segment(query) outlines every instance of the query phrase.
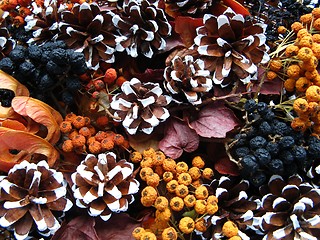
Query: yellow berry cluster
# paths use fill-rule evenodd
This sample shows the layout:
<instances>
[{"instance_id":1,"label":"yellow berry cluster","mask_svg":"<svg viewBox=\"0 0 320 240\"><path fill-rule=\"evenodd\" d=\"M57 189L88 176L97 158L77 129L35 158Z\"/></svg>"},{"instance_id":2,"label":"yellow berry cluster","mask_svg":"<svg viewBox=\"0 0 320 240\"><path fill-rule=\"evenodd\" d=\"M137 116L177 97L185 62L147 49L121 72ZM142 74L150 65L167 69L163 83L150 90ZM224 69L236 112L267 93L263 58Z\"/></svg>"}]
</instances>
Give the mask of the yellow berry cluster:
<instances>
[{"instance_id":1,"label":"yellow berry cluster","mask_svg":"<svg viewBox=\"0 0 320 240\"><path fill-rule=\"evenodd\" d=\"M98 131L91 123L90 118L73 114L75 113L69 113L64 120L60 125L60 130L63 136L64 140L61 147L64 152L87 153L97 154L112 150L116 147L120 147L127 148L129 147L128 141L121 134L117 134L112 131Z\"/></svg>"},{"instance_id":2,"label":"yellow berry cluster","mask_svg":"<svg viewBox=\"0 0 320 240\"><path fill-rule=\"evenodd\" d=\"M206 215L212 215L216 213L218 209L218 200L214 195L210 195L208 189L203 183L206 180L211 180L213 176L213 170L210 168L205 168L205 161L199 156L192 158L192 165L190 168L187 163L182 161L178 162L165 156L163 152L149 148L142 153L134 152L131 155L131 162L140 163L141 168L139 174L142 180L146 182L147 186L141 191L141 203L146 207L153 207L156 209L155 214L155 221L154 226L149 229L142 229L145 231L135 239L144 239L142 234L151 232L157 237L163 239L177 239L180 234L190 234L195 230L203 232L207 230L207 223L203 217ZM185 213L193 213L186 216ZM139 232L143 232L140 228Z\"/></svg>"},{"instance_id":3,"label":"yellow berry cluster","mask_svg":"<svg viewBox=\"0 0 320 240\"><path fill-rule=\"evenodd\" d=\"M297 35L294 43L287 45L285 49L283 58L279 57L275 57L270 61L269 68L270 69L267 73L267 79L271 80L280 75L284 75L284 88L289 92L304 93L310 85L315 85L320 86L320 75L316 69L318 65L318 61L320 58L320 36L319 32L320 28L320 8L314 8L312 13L301 16L300 22L296 22L291 25L291 29Z\"/></svg>"},{"instance_id":4,"label":"yellow berry cluster","mask_svg":"<svg viewBox=\"0 0 320 240\"><path fill-rule=\"evenodd\" d=\"M308 87L305 93L305 97L296 98L293 104L293 110L297 113L298 117L294 118L291 123L291 127L295 130L304 132L307 129L311 128L313 135L320 136L320 87L316 85L311 85L313 86Z\"/></svg>"}]
</instances>

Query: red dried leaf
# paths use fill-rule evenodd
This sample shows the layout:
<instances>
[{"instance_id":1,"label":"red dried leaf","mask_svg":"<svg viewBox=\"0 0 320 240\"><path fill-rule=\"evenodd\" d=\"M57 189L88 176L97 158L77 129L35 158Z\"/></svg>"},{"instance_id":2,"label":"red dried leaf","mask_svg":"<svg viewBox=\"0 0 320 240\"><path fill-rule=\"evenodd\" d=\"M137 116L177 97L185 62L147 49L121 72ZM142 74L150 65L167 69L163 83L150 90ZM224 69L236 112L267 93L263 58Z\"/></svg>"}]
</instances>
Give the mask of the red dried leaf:
<instances>
[{"instance_id":1,"label":"red dried leaf","mask_svg":"<svg viewBox=\"0 0 320 240\"><path fill-rule=\"evenodd\" d=\"M59 140L60 136L60 131L59 126L63 119L61 115L58 112L48 105L41 101L30 97L19 96L13 98L12 103L12 107L14 111L23 116L29 117L36 122L42 124L47 128L48 132L45 138L49 143L54 144Z\"/></svg>"},{"instance_id":2,"label":"red dried leaf","mask_svg":"<svg viewBox=\"0 0 320 240\"><path fill-rule=\"evenodd\" d=\"M132 236L132 231L137 227L141 226L141 223L135 219L131 218L128 214L122 213L118 213L120 214L113 214L111 218L106 222L102 221L101 219L97 219L95 228L98 236L100 240L109 239L125 239L127 240L134 239Z\"/></svg>"},{"instance_id":3,"label":"red dried leaf","mask_svg":"<svg viewBox=\"0 0 320 240\"><path fill-rule=\"evenodd\" d=\"M215 162L214 166L215 170L219 172L221 174L225 174L234 176L238 176L239 174L239 169L237 165L234 162L230 161L229 157L227 155L223 155Z\"/></svg>"},{"instance_id":4,"label":"red dried leaf","mask_svg":"<svg viewBox=\"0 0 320 240\"><path fill-rule=\"evenodd\" d=\"M232 110L219 103L215 103L209 105L200 110L199 116L197 120L190 123L191 127L202 137L211 138L225 138L227 133L235 128L239 124L239 120L237 118L234 114Z\"/></svg>"},{"instance_id":5,"label":"red dried leaf","mask_svg":"<svg viewBox=\"0 0 320 240\"><path fill-rule=\"evenodd\" d=\"M32 134L26 132L15 130L9 129L11 128L0 127L0 170L7 172L11 168L17 163L23 160L28 160L32 154L39 154L43 155L47 157L47 161L50 167L54 165L59 156L58 151L49 143L42 138ZM16 150L20 151L17 155L13 154L9 150Z\"/></svg>"},{"instance_id":6,"label":"red dried leaf","mask_svg":"<svg viewBox=\"0 0 320 240\"><path fill-rule=\"evenodd\" d=\"M163 139L159 142L159 148L168 156L174 159L178 158L182 155L183 151L189 152L193 152L198 148L199 144L199 137L197 133L193 130L184 122L179 121L175 119L170 119L167 123Z\"/></svg>"},{"instance_id":7,"label":"red dried leaf","mask_svg":"<svg viewBox=\"0 0 320 240\"><path fill-rule=\"evenodd\" d=\"M186 47L190 47L194 43L194 39L196 36L196 28L203 25L203 19L201 18L195 18L180 16L175 19L175 30L180 36L182 40Z\"/></svg>"},{"instance_id":8,"label":"red dried leaf","mask_svg":"<svg viewBox=\"0 0 320 240\"><path fill-rule=\"evenodd\" d=\"M85 240L101 240L98 236L94 227L95 225L95 219L86 215L76 217L67 224L63 224L59 230L55 233L51 240L80 240L78 239ZM104 238L107 239L109 238Z\"/></svg>"}]
</instances>

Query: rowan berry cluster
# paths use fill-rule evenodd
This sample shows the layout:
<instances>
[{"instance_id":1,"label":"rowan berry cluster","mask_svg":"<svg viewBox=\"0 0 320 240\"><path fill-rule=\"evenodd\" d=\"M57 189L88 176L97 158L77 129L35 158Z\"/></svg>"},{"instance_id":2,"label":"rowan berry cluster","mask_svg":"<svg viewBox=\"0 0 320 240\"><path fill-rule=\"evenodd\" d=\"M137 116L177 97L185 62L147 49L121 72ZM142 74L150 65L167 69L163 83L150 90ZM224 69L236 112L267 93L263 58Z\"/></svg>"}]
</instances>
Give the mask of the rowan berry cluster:
<instances>
[{"instance_id":1,"label":"rowan berry cluster","mask_svg":"<svg viewBox=\"0 0 320 240\"><path fill-rule=\"evenodd\" d=\"M317 71L318 61L320 58L320 34L318 33L320 29L320 8L314 8L312 13L302 15L299 22L294 22L291 26L295 38L292 44L284 43L279 45L281 50L285 49L281 56L275 54L269 65L269 70L266 76L268 80L272 80L278 76L283 76L284 80L284 88L289 92L304 93L309 86L314 85L320 86L320 76ZM284 30L282 28L278 28L279 33Z\"/></svg>"},{"instance_id":2,"label":"rowan berry cluster","mask_svg":"<svg viewBox=\"0 0 320 240\"><path fill-rule=\"evenodd\" d=\"M211 180L213 176L213 170L210 168L205 168L205 162L199 155L193 158L191 168L187 163L182 161L178 162L165 156L163 152L149 148L142 153L134 152L131 155L131 161L135 163L140 163L141 170L139 174L142 180L146 182L147 186L141 191L141 203L146 207L153 207L156 209L155 216L155 222L151 229L146 229L139 231L140 234L136 235L135 239L145 239L143 234L147 234L154 233L154 239L161 237L163 240L176 239L184 235L193 233L194 231L205 232L208 226L206 215L210 216L214 214L218 211L218 200L214 195L210 195L207 187L203 184L205 180Z\"/></svg>"},{"instance_id":3,"label":"rowan berry cluster","mask_svg":"<svg viewBox=\"0 0 320 240\"><path fill-rule=\"evenodd\" d=\"M102 153L113 150L116 148L120 149L129 147L128 142L123 135L116 133L112 131L98 131L91 123L90 118L77 115L71 113L66 116L64 120L60 125L60 130L63 135L64 140L62 144L62 150L65 152L88 153L97 154Z\"/></svg>"}]
</instances>

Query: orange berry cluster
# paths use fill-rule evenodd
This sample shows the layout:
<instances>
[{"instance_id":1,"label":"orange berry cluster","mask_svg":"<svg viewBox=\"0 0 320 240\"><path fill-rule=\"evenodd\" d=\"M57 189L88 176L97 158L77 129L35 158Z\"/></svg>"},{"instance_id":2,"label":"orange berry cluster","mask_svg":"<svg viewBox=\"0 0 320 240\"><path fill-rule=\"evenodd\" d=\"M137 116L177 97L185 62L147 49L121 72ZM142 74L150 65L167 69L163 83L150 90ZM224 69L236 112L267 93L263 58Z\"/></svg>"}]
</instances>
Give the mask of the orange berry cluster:
<instances>
[{"instance_id":1,"label":"orange berry cluster","mask_svg":"<svg viewBox=\"0 0 320 240\"><path fill-rule=\"evenodd\" d=\"M320 136L320 87L316 85L311 85L313 86L308 87L305 93L305 97L296 98L293 104L293 110L297 113L298 117L294 118L292 122L291 121L291 126L294 130L303 132L307 129L311 128L313 135Z\"/></svg>"},{"instance_id":2,"label":"orange berry cluster","mask_svg":"<svg viewBox=\"0 0 320 240\"><path fill-rule=\"evenodd\" d=\"M270 72L267 73L267 78L273 76L282 71L285 77L284 88L289 92L305 93L308 88L313 85L320 86L320 76L317 70L318 62L320 58L320 34L316 32L320 31L320 8L314 8L312 13L301 16L300 22L296 22L291 25L291 29L296 33L296 38L293 44L287 46L284 53L284 59L274 59L270 61Z\"/></svg>"},{"instance_id":3,"label":"orange berry cluster","mask_svg":"<svg viewBox=\"0 0 320 240\"><path fill-rule=\"evenodd\" d=\"M173 227L178 226L175 228L178 234L190 234L195 230L203 232L207 230L207 223L203 216L215 214L218 210L218 200L214 195L210 195L208 189L203 183L206 180L211 180L213 176L213 170L210 168L205 168L205 161L199 156L194 157L190 169L186 162L177 162L171 158L167 158L163 152L154 150L153 148L149 148L142 153L137 152L133 152L130 158L133 163L140 163L141 169L139 173L142 180L146 182L147 186L141 191L141 202L145 207L149 207L153 206L156 210L155 215L155 221L154 226L144 232L152 232L156 237L164 239L178 239L176 238L171 238L166 234L162 235L169 226ZM186 216L184 215L187 213L193 213ZM177 223L172 226L172 222ZM172 234L172 236L177 236L177 234ZM138 237L135 239L145 239Z\"/></svg>"},{"instance_id":4,"label":"orange berry cluster","mask_svg":"<svg viewBox=\"0 0 320 240\"><path fill-rule=\"evenodd\" d=\"M97 154L112 150L116 147L124 148L128 148L129 144L127 140L121 134L117 134L112 131L97 131L95 127L91 123L90 118L76 115L72 113L69 113L64 120L60 125L60 130L63 135L64 140L62 146L62 150L65 152L75 152L80 154L83 153L88 153Z\"/></svg>"}]
</instances>

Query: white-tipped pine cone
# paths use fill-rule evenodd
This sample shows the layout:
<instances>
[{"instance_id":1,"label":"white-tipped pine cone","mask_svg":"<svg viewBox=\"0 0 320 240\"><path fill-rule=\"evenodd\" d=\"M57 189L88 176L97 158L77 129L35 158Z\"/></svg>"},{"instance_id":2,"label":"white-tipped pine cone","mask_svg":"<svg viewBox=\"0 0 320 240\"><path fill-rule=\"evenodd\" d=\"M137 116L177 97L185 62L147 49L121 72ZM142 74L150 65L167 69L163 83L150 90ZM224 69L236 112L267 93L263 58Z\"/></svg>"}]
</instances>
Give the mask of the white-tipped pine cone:
<instances>
[{"instance_id":1,"label":"white-tipped pine cone","mask_svg":"<svg viewBox=\"0 0 320 240\"><path fill-rule=\"evenodd\" d=\"M43 235L48 236L54 233L61 227L53 212L62 213L69 210L73 205L71 201L65 197L67 192L66 187L66 183L61 172L49 168L47 162L43 160L36 164L25 161L15 165L9 172L7 176L2 176L0 183L0 225L14 230L14 234L17 239L23 239L27 238L29 233L34 225L39 233Z\"/></svg>"},{"instance_id":2,"label":"white-tipped pine cone","mask_svg":"<svg viewBox=\"0 0 320 240\"><path fill-rule=\"evenodd\" d=\"M257 65L261 63L263 64L269 62L268 47L265 43L266 39L265 32L266 26L265 24L255 23L251 20L246 20L241 14L237 14L229 7L222 15L216 16L209 14L205 14L203 18L204 26L198 27L197 30L197 35L194 40L194 42L200 55L204 56L206 66L208 66L213 73L213 80L215 84L219 84L224 87L239 79L244 83L247 83L256 78L257 72Z\"/></svg>"},{"instance_id":3,"label":"white-tipped pine cone","mask_svg":"<svg viewBox=\"0 0 320 240\"><path fill-rule=\"evenodd\" d=\"M286 182L280 175L273 175L270 180L267 186L260 187L260 191L262 196L262 206L260 212L258 212L259 225L260 231L262 231L266 240L281 239L304 239L315 240L319 238L320 234L320 190L314 187L308 183L303 181L301 177L297 175L292 176Z\"/></svg>"},{"instance_id":4,"label":"white-tipped pine cone","mask_svg":"<svg viewBox=\"0 0 320 240\"><path fill-rule=\"evenodd\" d=\"M121 87L122 92L113 97L110 105L115 111L115 116L120 118L123 125L129 134L134 135L138 130L150 135L154 128L159 125L159 123L164 121L170 116L169 111L165 108L171 101L171 96L162 95L162 90L158 83L142 83L136 78L132 78L131 81L124 82Z\"/></svg>"},{"instance_id":5,"label":"white-tipped pine cone","mask_svg":"<svg viewBox=\"0 0 320 240\"><path fill-rule=\"evenodd\" d=\"M194 55L194 51L190 50L183 50L178 52L170 61L165 69L164 74L165 81L164 85L167 90L171 95L171 96L179 102L188 102L194 105L202 104L202 98L203 94L210 91L213 87L213 83L211 78L210 71L205 69L205 65L204 61L198 58L198 54Z\"/></svg>"},{"instance_id":6,"label":"white-tipped pine cone","mask_svg":"<svg viewBox=\"0 0 320 240\"><path fill-rule=\"evenodd\" d=\"M109 220L113 212L122 212L128 210L128 205L134 201L133 194L137 193L139 189L139 182L133 178L133 164L123 159L119 161L116 161L116 154L109 152L106 154L99 154L97 158L95 155L89 154L86 157L77 168L76 172L72 174L71 178L74 184L72 187L76 201L76 205L81 208L87 208L90 216L100 216L101 219L105 221Z\"/></svg>"},{"instance_id":7,"label":"white-tipped pine cone","mask_svg":"<svg viewBox=\"0 0 320 240\"><path fill-rule=\"evenodd\" d=\"M123 12L119 15L115 15L112 19L113 24L117 27L122 37L117 38L117 45L116 50L121 52L125 50L130 57L137 57L140 53L149 58L153 57L155 51L159 51L164 50L166 46L166 42L165 38L169 36L171 33L172 28L167 19L162 9L146 0L125 0L123 6Z\"/></svg>"}]
</instances>

